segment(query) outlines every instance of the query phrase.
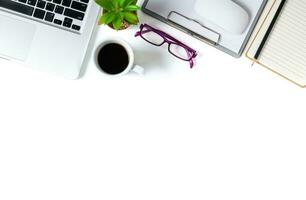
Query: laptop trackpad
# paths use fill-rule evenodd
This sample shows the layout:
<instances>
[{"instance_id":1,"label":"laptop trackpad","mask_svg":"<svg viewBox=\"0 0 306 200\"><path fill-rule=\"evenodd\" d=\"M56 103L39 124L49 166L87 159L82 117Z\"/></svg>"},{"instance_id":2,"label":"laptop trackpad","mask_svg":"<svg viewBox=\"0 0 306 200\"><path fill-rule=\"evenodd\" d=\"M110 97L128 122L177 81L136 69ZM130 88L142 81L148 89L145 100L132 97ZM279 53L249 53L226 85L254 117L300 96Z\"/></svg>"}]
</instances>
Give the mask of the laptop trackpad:
<instances>
[{"instance_id":1,"label":"laptop trackpad","mask_svg":"<svg viewBox=\"0 0 306 200\"><path fill-rule=\"evenodd\" d=\"M35 32L36 28L35 25L18 20L1 15L0 16L0 56L3 55L6 57L16 59L21 61L25 61L27 58Z\"/></svg>"}]
</instances>

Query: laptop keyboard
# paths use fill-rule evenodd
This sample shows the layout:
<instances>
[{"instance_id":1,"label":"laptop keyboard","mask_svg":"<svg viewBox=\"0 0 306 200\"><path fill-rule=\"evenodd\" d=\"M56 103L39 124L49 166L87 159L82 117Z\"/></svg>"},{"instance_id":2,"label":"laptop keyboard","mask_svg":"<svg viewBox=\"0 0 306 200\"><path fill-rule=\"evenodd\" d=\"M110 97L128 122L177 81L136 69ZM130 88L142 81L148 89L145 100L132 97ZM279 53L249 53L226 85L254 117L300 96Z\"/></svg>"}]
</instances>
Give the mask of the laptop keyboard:
<instances>
[{"instance_id":1,"label":"laptop keyboard","mask_svg":"<svg viewBox=\"0 0 306 200\"><path fill-rule=\"evenodd\" d=\"M68 30L75 32L80 32L86 12L90 0L14 0L16 1L10 0L0 0L0 7L13 12L24 15L31 18L42 22L48 24Z\"/></svg>"}]
</instances>

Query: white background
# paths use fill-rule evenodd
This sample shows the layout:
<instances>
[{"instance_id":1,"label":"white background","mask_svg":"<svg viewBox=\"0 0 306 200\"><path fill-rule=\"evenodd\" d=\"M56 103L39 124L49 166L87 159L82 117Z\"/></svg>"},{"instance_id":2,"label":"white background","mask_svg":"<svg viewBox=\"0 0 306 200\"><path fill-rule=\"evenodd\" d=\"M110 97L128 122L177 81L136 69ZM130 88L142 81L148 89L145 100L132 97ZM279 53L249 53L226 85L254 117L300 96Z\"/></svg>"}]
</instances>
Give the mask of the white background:
<instances>
[{"instance_id":1,"label":"white background","mask_svg":"<svg viewBox=\"0 0 306 200\"><path fill-rule=\"evenodd\" d=\"M250 61L245 58L235 59L152 19L141 15L141 20L168 32L201 52L195 68L190 70L187 63L180 61L168 54L166 47L156 48L133 36L138 27L117 33L106 27L100 27L97 33L95 46L102 42L109 35L125 38L135 49L137 63L146 67L146 75L142 77L132 74L119 78L112 78L100 73L95 66L91 51L86 62L88 67L81 79L75 81L63 80L0 59L0 200L7 200L77 200L81 199L104 200L171 200L184 199L201 200L205 199L216 200L232 199L237 200L306 199L306 165L305 158L306 142L305 113L306 91L259 66L251 67Z\"/></svg>"}]
</instances>

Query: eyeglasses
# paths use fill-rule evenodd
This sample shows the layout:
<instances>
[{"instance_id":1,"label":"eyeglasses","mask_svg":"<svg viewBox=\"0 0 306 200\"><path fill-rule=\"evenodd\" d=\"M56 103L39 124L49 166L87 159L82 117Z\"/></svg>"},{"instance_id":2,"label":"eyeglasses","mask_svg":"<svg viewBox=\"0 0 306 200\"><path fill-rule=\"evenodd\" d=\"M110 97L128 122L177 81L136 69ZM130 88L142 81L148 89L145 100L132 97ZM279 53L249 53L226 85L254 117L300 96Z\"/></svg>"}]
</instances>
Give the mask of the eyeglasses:
<instances>
[{"instance_id":1,"label":"eyeglasses","mask_svg":"<svg viewBox=\"0 0 306 200\"><path fill-rule=\"evenodd\" d=\"M193 68L194 64L194 63L193 59L197 57L197 52L183 43L166 33L160 30L154 28L146 24L141 24L140 27L140 31L139 31L135 34L135 38L139 36L151 44L157 46L161 46L166 43L168 43L168 49L169 53L182 60L187 61L190 63L190 68Z\"/></svg>"}]
</instances>

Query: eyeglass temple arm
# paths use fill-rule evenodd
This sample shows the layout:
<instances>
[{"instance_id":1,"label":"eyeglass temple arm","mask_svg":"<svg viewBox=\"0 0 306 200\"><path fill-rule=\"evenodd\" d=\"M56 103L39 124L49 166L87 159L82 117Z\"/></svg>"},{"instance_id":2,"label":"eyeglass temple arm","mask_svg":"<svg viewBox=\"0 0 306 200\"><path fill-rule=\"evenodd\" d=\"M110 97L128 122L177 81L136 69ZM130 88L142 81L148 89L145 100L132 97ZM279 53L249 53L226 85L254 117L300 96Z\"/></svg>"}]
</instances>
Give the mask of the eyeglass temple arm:
<instances>
[{"instance_id":1,"label":"eyeglass temple arm","mask_svg":"<svg viewBox=\"0 0 306 200\"><path fill-rule=\"evenodd\" d=\"M190 68L193 68L194 64L194 61L193 60L196 56L197 55L196 52L191 52L186 49L185 49L188 56L189 54L190 59L189 60Z\"/></svg>"},{"instance_id":2,"label":"eyeglass temple arm","mask_svg":"<svg viewBox=\"0 0 306 200\"><path fill-rule=\"evenodd\" d=\"M193 68L194 64L194 62L192 58L189 62L190 64L190 68Z\"/></svg>"}]
</instances>

